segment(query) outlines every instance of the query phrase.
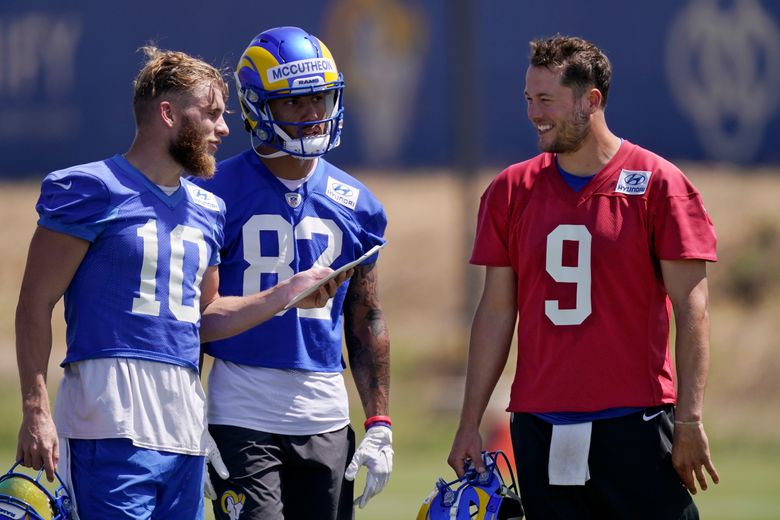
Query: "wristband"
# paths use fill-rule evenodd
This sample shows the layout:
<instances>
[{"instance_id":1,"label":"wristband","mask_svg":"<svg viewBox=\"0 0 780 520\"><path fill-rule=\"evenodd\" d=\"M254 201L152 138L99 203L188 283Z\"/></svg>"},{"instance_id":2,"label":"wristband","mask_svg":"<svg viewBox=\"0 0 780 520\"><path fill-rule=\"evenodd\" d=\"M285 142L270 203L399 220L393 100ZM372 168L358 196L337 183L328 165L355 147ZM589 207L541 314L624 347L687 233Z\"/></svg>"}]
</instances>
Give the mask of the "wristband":
<instances>
[{"instance_id":1,"label":"wristband","mask_svg":"<svg viewBox=\"0 0 780 520\"><path fill-rule=\"evenodd\" d=\"M374 426L385 426L391 429L392 422L389 416L377 415L379 416L373 416L367 419L364 423L364 429L367 430Z\"/></svg>"},{"instance_id":2,"label":"wristband","mask_svg":"<svg viewBox=\"0 0 780 520\"><path fill-rule=\"evenodd\" d=\"M677 425L684 425L688 426L699 425L703 424L701 420L697 421L682 421L676 420L673 422Z\"/></svg>"}]
</instances>

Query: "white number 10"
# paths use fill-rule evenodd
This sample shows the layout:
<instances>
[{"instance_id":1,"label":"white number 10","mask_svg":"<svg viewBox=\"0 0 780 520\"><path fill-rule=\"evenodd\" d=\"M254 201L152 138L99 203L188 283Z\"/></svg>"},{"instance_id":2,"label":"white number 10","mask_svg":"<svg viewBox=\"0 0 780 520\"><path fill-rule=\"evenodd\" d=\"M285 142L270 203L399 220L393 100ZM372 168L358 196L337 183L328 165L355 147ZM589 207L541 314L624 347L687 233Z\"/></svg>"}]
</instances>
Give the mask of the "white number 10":
<instances>
[{"instance_id":1,"label":"white number 10","mask_svg":"<svg viewBox=\"0 0 780 520\"><path fill-rule=\"evenodd\" d=\"M207 248L201 229L179 224L170 232L170 258L168 288L168 308L177 320L196 324L200 316L199 302L201 281L207 265ZM133 313L155 316L160 316L160 303L156 298L156 291L159 248L158 250L157 221L150 218L146 224L137 229L137 235L142 238L144 252L140 280L139 297L133 298L132 309ZM198 266L192 286L194 293L192 306L184 304L184 270L185 242L196 245L198 252Z\"/></svg>"},{"instance_id":2,"label":"white number 10","mask_svg":"<svg viewBox=\"0 0 780 520\"><path fill-rule=\"evenodd\" d=\"M591 313L591 242L592 236L584 225L559 225L547 236L546 259L546 270L555 281L565 283L576 283L576 306L572 309L560 309L558 300L545 300L545 315L556 325L580 325ZM573 241L578 243L578 257L576 266L563 266L563 241Z\"/></svg>"}]
</instances>

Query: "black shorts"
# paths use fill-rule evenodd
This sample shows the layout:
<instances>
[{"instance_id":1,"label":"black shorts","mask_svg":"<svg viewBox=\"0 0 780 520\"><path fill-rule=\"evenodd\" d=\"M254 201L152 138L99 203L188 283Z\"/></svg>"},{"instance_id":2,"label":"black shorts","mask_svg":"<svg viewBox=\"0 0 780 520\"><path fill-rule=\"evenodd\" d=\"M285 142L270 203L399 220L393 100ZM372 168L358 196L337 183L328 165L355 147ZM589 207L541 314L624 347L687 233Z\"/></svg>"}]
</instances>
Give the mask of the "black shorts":
<instances>
[{"instance_id":1,"label":"black shorts","mask_svg":"<svg viewBox=\"0 0 780 520\"><path fill-rule=\"evenodd\" d=\"M350 520L354 519L353 496L353 482L345 480L344 474L355 450L355 435L350 425L337 431L311 436L298 436L271 434L233 426L210 425L209 430L230 473L229 479L223 481L209 465L210 478L218 497L213 503L215 518L221 520L236 518L243 520Z\"/></svg>"},{"instance_id":2,"label":"black shorts","mask_svg":"<svg viewBox=\"0 0 780 520\"><path fill-rule=\"evenodd\" d=\"M698 510L672 465L671 454L674 414L672 405L668 405L616 418L593 421L588 462L590 478L584 486L567 486L549 485L548 464L552 425L528 413L512 414L511 433L520 493L528 519L600 520L604 519L695 520L699 518Z\"/></svg>"}]
</instances>

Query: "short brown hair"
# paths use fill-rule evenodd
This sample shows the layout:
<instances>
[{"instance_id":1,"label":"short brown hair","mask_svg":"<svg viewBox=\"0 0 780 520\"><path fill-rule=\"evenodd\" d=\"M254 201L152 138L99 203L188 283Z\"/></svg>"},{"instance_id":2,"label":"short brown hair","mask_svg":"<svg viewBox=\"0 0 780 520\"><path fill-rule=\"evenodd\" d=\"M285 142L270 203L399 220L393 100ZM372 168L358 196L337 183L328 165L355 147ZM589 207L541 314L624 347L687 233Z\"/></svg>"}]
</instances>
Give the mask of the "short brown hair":
<instances>
[{"instance_id":1,"label":"short brown hair","mask_svg":"<svg viewBox=\"0 0 780 520\"><path fill-rule=\"evenodd\" d=\"M151 102L163 95L170 94L183 94L192 93L195 88L202 84L212 84L222 92L223 98L227 102L229 90L223 73L211 65L200 59L179 51L162 50L151 44L138 49L145 54L147 60L133 82L134 91L133 106L135 118L137 124L143 121L148 108Z\"/></svg>"},{"instance_id":2,"label":"short brown hair","mask_svg":"<svg viewBox=\"0 0 780 520\"><path fill-rule=\"evenodd\" d=\"M606 107L611 78L611 64L606 55L594 44L578 37L558 35L544 39L537 39L530 42L531 51L530 62L532 66L554 69L563 68L561 84L572 89L577 97L582 96L589 87L596 87L602 94L601 108Z\"/></svg>"}]
</instances>

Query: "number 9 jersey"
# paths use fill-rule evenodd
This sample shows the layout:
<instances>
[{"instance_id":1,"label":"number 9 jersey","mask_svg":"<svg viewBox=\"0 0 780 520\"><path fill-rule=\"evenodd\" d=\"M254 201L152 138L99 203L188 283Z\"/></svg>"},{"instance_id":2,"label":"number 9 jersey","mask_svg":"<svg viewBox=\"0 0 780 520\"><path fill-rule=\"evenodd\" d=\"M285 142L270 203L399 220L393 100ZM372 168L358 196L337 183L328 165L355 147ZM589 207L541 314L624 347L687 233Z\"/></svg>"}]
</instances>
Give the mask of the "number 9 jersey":
<instances>
[{"instance_id":1,"label":"number 9 jersey","mask_svg":"<svg viewBox=\"0 0 780 520\"><path fill-rule=\"evenodd\" d=\"M518 333L518 359L509 408L510 412L591 412L617 407L643 407L676 402L668 344L670 305L661 274L660 260L691 259L717 261L715 231L696 189L672 163L625 140L611 161L577 193L560 176L554 154L546 153L510 167L497 176L482 197L471 264L490 266L511 266L517 277Z\"/></svg>"},{"instance_id":2,"label":"number 9 jersey","mask_svg":"<svg viewBox=\"0 0 780 520\"><path fill-rule=\"evenodd\" d=\"M267 289L299 272L317 265L335 269L357 258L377 244L382 244L387 221L383 206L364 185L346 173L320 158L306 182L294 189L289 188L269 171L252 149L219 163L216 176L208 181L194 181L226 202L225 244L221 252L220 295L248 295ZM316 309L289 309L260 325L234 337L205 344L205 352L217 358L251 366L324 372L341 372L345 366L342 357L342 308L349 282L345 282L325 307ZM371 264L377 260L375 255L362 264Z\"/></svg>"}]
</instances>

